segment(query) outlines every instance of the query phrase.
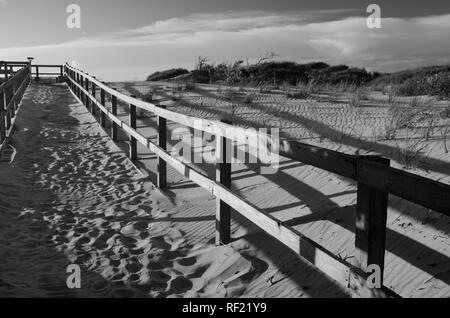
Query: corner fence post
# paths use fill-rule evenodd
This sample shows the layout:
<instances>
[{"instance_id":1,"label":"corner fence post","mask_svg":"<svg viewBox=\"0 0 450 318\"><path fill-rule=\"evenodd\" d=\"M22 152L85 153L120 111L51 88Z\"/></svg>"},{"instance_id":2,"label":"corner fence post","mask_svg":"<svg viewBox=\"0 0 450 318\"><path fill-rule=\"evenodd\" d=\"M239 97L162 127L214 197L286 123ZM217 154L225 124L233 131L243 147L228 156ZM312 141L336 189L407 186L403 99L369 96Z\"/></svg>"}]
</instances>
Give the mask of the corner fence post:
<instances>
[{"instance_id":1,"label":"corner fence post","mask_svg":"<svg viewBox=\"0 0 450 318\"><path fill-rule=\"evenodd\" d=\"M231 140L225 137L216 135L216 150L217 154L216 161L216 181L226 188L231 188ZM216 198L216 245L227 244L230 242L231 236L231 207L219 198ZM230 124L227 120L221 120L225 123Z\"/></svg>"},{"instance_id":2,"label":"corner fence post","mask_svg":"<svg viewBox=\"0 0 450 318\"><path fill-rule=\"evenodd\" d=\"M100 94L100 102L102 106L106 108L106 98L105 91L102 87L101 89ZM106 114L105 112L101 110L100 113L100 121L101 127L105 128L106 126Z\"/></svg>"},{"instance_id":3,"label":"corner fence post","mask_svg":"<svg viewBox=\"0 0 450 318\"><path fill-rule=\"evenodd\" d=\"M118 138L118 129L117 124L113 121L112 120L111 131L112 140L117 142ZM111 104L112 102L111 110L112 114L116 117L117 117L117 97L114 95L112 95L111 98Z\"/></svg>"},{"instance_id":4,"label":"corner fence post","mask_svg":"<svg viewBox=\"0 0 450 318\"><path fill-rule=\"evenodd\" d=\"M357 159L357 171L358 181L356 213L355 239L356 255L359 265L366 273L369 265L378 265L380 269L380 281L383 285L386 234L387 211L388 203L388 192L377 189L360 182L360 174L364 167L364 162L376 162L387 167L390 167L390 160L381 157L371 156L363 156ZM373 178L383 178L382 175L374 175Z\"/></svg>"},{"instance_id":5,"label":"corner fence post","mask_svg":"<svg viewBox=\"0 0 450 318\"><path fill-rule=\"evenodd\" d=\"M167 150L167 119L161 116L157 116L158 132L158 138L157 142L159 147L164 150ZM167 187L167 163L158 155L157 164L157 187L162 189ZM159 105L158 108L166 109L166 105Z\"/></svg>"},{"instance_id":6,"label":"corner fence post","mask_svg":"<svg viewBox=\"0 0 450 318\"><path fill-rule=\"evenodd\" d=\"M93 81L92 83L92 88L91 86L92 94L92 95L96 101L96 85ZM90 108L92 115L96 116L94 115L96 115L96 107L95 103L91 103L91 110Z\"/></svg>"},{"instance_id":7,"label":"corner fence post","mask_svg":"<svg viewBox=\"0 0 450 318\"><path fill-rule=\"evenodd\" d=\"M137 126L137 121L136 106L130 103L129 108L129 117L130 127L136 130ZM129 149L129 156L131 160L136 160L137 158L137 141L130 133L130 139L129 137L130 142ZM132 95L131 98L136 98L136 96Z\"/></svg>"}]
</instances>

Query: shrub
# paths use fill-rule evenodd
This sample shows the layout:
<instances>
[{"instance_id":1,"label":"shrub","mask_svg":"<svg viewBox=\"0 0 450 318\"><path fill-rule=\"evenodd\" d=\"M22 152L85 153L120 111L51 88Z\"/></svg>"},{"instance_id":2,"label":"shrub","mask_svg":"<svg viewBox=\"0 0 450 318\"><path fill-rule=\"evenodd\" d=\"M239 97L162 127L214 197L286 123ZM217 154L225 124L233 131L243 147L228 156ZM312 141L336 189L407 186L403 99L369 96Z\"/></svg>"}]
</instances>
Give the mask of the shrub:
<instances>
[{"instance_id":1,"label":"shrub","mask_svg":"<svg viewBox=\"0 0 450 318\"><path fill-rule=\"evenodd\" d=\"M244 103L248 104L252 104L255 98L255 93L249 93L245 95L244 99Z\"/></svg>"},{"instance_id":2,"label":"shrub","mask_svg":"<svg viewBox=\"0 0 450 318\"><path fill-rule=\"evenodd\" d=\"M181 68L175 68L173 69L166 70L164 71L156 72L147 77L147 81L161 81L170 79L181 75L188 74L189 72L188 70Z\"/></svg>"},{"instance_id":3,"label":"shrub","mask_svg":"<svg viewBox=\"0 0 450 318\"><path fill-rule=\"evenodd\" d=\"M440 115L442 119L446 119L450 118L450 106L447 106L441 113Z\"/></svg>"},{"instance_id":4,"label":"shrub","mask_svg":"<svg viewBox=\"0 0 450 318\"><path fill-rule=\"evenodd\" d=\"M287 98L294 99L308 99L310 96L310 94L307 89L296 89L298 90L293 90L287 91L285 95Z\"/></svg>"},{"instance_id":5,"label":"shrub","mask_svg":"<svg viewBox=\"0 0 450 318\"><path fill-rule=\"evenodd\" d=\"M399 153L399 161L403 166L407 170L420 167L424 162L420 159L421 155L426 147L422 138L415 139L411 139L407 136L405 139L406 146L403 148L397 145Z\"/></svg>"},{"instance_id":6,"label":"shrub","mask_svg":"<svg viewBox=\"0 0 450 318\"><path fill-rule=\"evenodd\" d=\"M187 82L185 85L185 89L188 91L192 91L196 89L196 84L192 82Z\"/></svg>"},{"instance_id":7,"label":"shrub","mask_svg":"<svg viewBox=\"0 0 450 318\"><path fill-rule=\"evenodd\" d=\"M402 83L398 85L396 90L397 94L405 96L429 95L433 95L447 98L450 97L450 72L442 72L426 76L419 76L419 75L409 78Z\"/></svg>"},{"instance_id":8,"label":"shrub","mask_svg":"<svg viewBox=\"0 0 450 318\"><path fill-rule=\"evenodd\" d=\"M427 80L430 88L430 95L436 95L442 97L449 98L450 96L450 72L442 72L429 77Z\"/></svg>"}]
</instances>

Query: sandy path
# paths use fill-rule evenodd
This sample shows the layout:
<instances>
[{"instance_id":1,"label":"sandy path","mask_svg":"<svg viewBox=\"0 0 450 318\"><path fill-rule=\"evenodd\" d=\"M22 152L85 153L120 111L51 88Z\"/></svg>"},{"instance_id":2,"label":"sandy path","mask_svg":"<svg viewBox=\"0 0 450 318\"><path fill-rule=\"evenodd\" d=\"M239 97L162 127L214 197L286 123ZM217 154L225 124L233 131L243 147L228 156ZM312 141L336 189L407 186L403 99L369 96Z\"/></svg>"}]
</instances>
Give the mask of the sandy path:
<instances>
[{"instance_id":1,"label":"sandy path","mask_svg":"<svg viewBox=\"0 0 450 318\"><path fill-rule=\"evenodd\" d=\"M170 187L162 193L152 185L156 163L154 155L139 146L139 164L150 174L143 177L112 142L90 114L71 96L63 85L46 86L33 84L25 96L12 145L16 150L8 161L0 163L0 296L193 297L350 297L349 291L338 285L237 214L233 214L232 231L234 242L228 246L218 247L213 246L214 236L215 198L169 168ZM354 251L354 219L355 188L353 184L320 170L284 159L277 175L260 175L256 166L233 165L233 188L265 211L282 220L293 220L293 225L327 248L352 262ZM411 204L392 198L390 202L386 264L387 284L403 296L449 296L449 258L448 221ZM66 266L72 263L80 264L82 269L82 289L75 291L66 288ZM155 136L154 119L138 121L139 131L150 138ZM126 135L121 134L119 146L126 150ZM211 174L211 166L201 165L201 169ZM126 121L126 113L119 115Z\"/></svg>"},{"instance_id":2,"label":"sandy path","mask_svg":"<svg viewBox=\"0 0 450 318\"><path fill-rule=\"evenodd\" d=\"M247 240L238 240L231 246L215 247L211 239L214 233L214 199L190 187L186 193L179 189L179 195L175 200L155 189L152 183L138 172L122 152L112 142L83 105L79 104L63 85L42 85L32 84L25 95L17 122L17 130L11 140L14 153L0 164L0 296L41 297L174 297L291 296L348 296L347 292L293 255L288 253L270 238L259 238L254 242L270 247L271 255L266 255ZM71 290L66 287L66 269L69 264L79 264L82 270L82 289ZM189 195L189 201L183 195Z\"/></svg>"}]
</instances>

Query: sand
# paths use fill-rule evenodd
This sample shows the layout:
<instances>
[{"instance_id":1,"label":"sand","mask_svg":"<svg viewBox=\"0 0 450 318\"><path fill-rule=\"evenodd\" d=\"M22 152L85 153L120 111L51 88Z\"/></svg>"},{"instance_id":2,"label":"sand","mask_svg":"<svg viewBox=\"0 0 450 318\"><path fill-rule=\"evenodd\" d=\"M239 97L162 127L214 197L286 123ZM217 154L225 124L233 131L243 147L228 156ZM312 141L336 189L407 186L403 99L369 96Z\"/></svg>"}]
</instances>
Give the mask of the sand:
<instances>
[{"instance_id":1,"label":"sand","mask_svg":"<svg viewBox=\"0 0 450 318\"><path fill-rule=\"evenodd\" d=\"M381 129L389 115L386 96L376 95L359 108L350 107L345 98L337 102L325 97L311 100L300 100L286 99L283 95L269 94L256 94L251 104L243 104L241 96L230 101L225 99L217 86L201 85L193 92L173 93L169 84L158 84L156 98L171 109L202 118L216 119L233 111L236 125L245 126L280 127L285 137L349 153L375 153L390 158L394 167L405 169L398 156L398 145L403 141L402 130L396 140L371 140L370 135L373 129ZM257 165L233 165L233 189L266 212L291 225L331 251L354 264L354 210L356 202L356 185L351 181L313 167L282 158L281 169L276 175L260 175ZM385 284L403 297L441 297L450 295L449 218L390 195L388 212L386 254ZM419 159L424 159L426 166L407 170L444 183L450 183L450 154L446 154L436 128ZM188 203L198 192L197 188L181 190L178 186L177 174L173 174L171 190ZM234 237L243 237L248 240L248 232L253 233L252 226L235 214ZM149 83L116 83L117 87L132 94L146 93L149 89ZM150 137L155 135L153 118L142 119L141 133ZM436 112L449 105L448 101L435 101L431 109ZM213 177L214 171L212 166L204 164L196 166ZM256 242L262 238L258 235L252 242L255 248L267 249ZM152 160L142 156L142 160L147 166L154 167ZM253 295L258 286L250 284L248 294ZM449 120L441 120L436 126L450 125ZM168 128L172 130L179 126L171 123ZM193 204L198 207L201 201L195 200ZM291 296L297 295L286 291Z\"/></svg>"},{"instance_id":2,"label":"sand","mask_svg":"<svg viewBox=\"0 0 450 318\"><path fill-rule=\"evenodd\" d=\"M218 248L214 244L215 198L169 168L169 188L161 192L153 186L156 157L139 145L138 169L126 158L127 138L122 132L117 148L84 106L77 102L64 85L42 85L32 84L25 96L11 143L15 150L7 161L0 163L0 288L0 296L77 297L353 297L351 291L339 285L234 212L232 226L233 243ZM284 221L290 220L291 224L327 248L350 262L354 261L354 223L355 185L349 181L312 167L283 158L279 174L261 176L257 165L233 165L233 189L265 211ZM390 199L386 263L386 285L404 297L450 297L449 256L449 219L394 197ZM169 107L204 117L213 116L228 108L217 108L173 103ZM66 266L75 263L82 268L82 289L70 291L66 286ZM138 131L151 139L155 138L155 118L139 118ZM215 167L205 164L197 167L212 176ZM126 121L126 108L120 104L118 115ZM169 122L169 131L178 126ZM240 117L246 119L245 107Z\"/></svg>"}]
</instances>

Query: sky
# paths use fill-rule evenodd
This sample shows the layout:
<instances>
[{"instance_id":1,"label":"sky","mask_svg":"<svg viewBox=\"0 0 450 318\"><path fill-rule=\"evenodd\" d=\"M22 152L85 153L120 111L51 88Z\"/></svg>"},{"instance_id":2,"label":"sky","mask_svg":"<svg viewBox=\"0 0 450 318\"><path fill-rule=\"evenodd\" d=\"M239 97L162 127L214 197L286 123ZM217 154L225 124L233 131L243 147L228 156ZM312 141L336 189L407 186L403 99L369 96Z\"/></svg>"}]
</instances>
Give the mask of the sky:
<instances>
[{"instance_id":1,"label":"sky","mask_svg":"<svg viewBox=\"0 0 450 318\"><path fill-rule=\"evenodd\" d=\"M0 0L0 60L25 60L27 56L34 56L36 63L44 64L75 63L87 72L105 80L142 80L152 72L174 67L193 68L199 55L207 56L212 63L242 59L252 61L272 50L279 55L278 59L300 62L323 61L333 64L346 64L366 68L371 71L390 72L428 65L450 63L450 0L370 0L131 0ZM381 7L381 29L371 29L367 27L367 6L373 2ZM66 11L69 4L78 4L81 9L81 29L68 28L66 22L70 14Z\"/></svg>"}]
</instances>

